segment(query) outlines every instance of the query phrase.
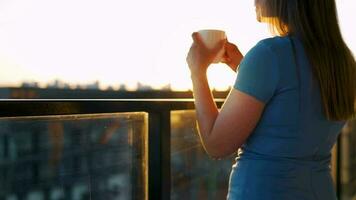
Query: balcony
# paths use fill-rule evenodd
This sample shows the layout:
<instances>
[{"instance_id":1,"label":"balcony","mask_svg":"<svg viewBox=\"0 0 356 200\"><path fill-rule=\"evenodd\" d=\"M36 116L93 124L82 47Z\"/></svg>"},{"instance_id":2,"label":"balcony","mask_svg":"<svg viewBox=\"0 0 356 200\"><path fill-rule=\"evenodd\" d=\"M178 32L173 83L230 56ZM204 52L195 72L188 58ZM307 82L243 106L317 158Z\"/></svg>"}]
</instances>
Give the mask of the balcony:
<instances>
[{"instance_id":1,"label":"balcony","mask_svg":"<svg viewBox=\"0 0 356 200\"><path fill-rule=\"evenodd\" d=\"M145 199L226 199L229 172L234 161L234 156L221 160L212 160L205 153L198 139L193 99L162 99L76 100L0 100L0 200L92 200ZM343 200L354 200L356 192L356 151L354 147L356 143L356 123L352 121L345 126L333 151L332 171L339 198ZM216 99L217 106L221 106L225 99Z\"/></svg>"}]
</instances>

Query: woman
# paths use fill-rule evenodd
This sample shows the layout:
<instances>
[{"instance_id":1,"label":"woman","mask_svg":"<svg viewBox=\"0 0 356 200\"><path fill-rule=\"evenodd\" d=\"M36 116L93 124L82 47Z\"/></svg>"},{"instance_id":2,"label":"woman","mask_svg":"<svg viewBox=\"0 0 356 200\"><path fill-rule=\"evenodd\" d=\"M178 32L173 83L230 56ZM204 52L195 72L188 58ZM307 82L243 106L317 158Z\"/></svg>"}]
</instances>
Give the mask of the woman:
<instances>
[{"instance_id":1,"label":"woman","mask_svg":"<svg viewBox=\"0 0 356 200\"><path fill-rule=\"evenodd\" d=\"M215 159L230 155L240 149L230 176L228 200L253 200L335 200L336 196L330 172L330 164L331 150L336 141L338 135L347 120L355 117L356 77L355 59L343 40L338 25L335 0L255 0L258 21L269 23L272 31L276 36L261 41L243 57L235 45L224 40L212 50L205 47L197 33L193 34L194 42L187 56L187 62L190 69L200 138L207 153ZM206 70L222 47L226 50L224 62L232 69L239 71L234 85L220 111L216 107L207 81Z\"/></svg>"}]
</instances>

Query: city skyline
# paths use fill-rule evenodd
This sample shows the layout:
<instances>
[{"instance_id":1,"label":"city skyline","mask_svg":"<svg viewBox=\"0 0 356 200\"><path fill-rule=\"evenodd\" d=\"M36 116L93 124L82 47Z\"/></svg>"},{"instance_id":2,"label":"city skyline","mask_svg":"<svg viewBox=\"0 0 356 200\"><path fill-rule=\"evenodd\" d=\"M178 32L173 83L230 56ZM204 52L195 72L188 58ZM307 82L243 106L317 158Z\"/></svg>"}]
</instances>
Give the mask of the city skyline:
<instances>
[{"instance_id":1,"label":"city skyline","mask_svg":"<svg viewBox=\"0 0 356 200\"><path fill-rule=\"evenodd\" d=\"M225 9L217 9L217 2L200 0L192 2L187 0L168 3L161 0L155 0L148 2L138 0L122 3L110 0L102 1L67 0L59 1L32 0L28 1L20 0L5 0L0 2L0 71L0 86L20 86L22 82L38 82L39 87L44 87L49 83L59 79L72 85L90 84L98 80L104 88L124 84L131 90L137 87L138 82L158 89L165 85L170 84L173 90L189 90L191 85L188 67L185 62L185 57L191 43L190 33L199 29L212 28L222 29L226 31L229 41L236 43L244 55L259 40L269 36L267 27L263 24L258 24L255 19L253 1L237 1L225 0L218 3ZM340 25L346 42L355 53L356 47L356 31L353 27L353 12L356 8L356 3L351 0L337 0L339 11ZM223 65L219 64L210 68L208 72L209 83L215 88L225 90L233 84L236 74Z\"/></svg>"},{"instance_id":2,"label":"city skyline","mask_svg":"<svg viewBox=\"0 0 356 200\"><path fill-rule=\"evenodd\" d=\"M112 91L126 91L130 92L139 91L164 91L181 92L185 92L192 91L192 89L188 88L185 90L174 90L170 83L163 85L159 88L152 87L151 85L145 84L138 81L135 88L129 88L125 83L121 83L116 85L110 85L105 87L101 85L100 81L97 80L91 83L83 84L74 84L68 83L57 79L48 83L44 83L40 85L37 81L27 82L23 82L16 86L0 86L0 89L12 88L15 89L58 89L81 90L87 90ZM230 90L233 86L230 86L226 89L222 89L211 87L211 91L226 91Z\"/></svg>"},{"instance_id":3,"label":"city skyline","mask_svg":"<svg viewBox=\"0 0 356 200\"><path fill-rule=\"evenodd\" d=\"M115 85L102 86L102 85L99 80L96 80L92 82L88 83L78 84L74 84L67 82L65 82L59 79L56 79L52 81L51 82L39 84L39 82L34 81L22 82L19 87L14 87L17 88L29 88L50 89L77 89L84 90L82 89L104 90L120 90L124 91L153 90L171 90L171 86L169 83L165 85L164 86L163 84L161 88L155 88L149 85L140 82L136 82L136 86L135 88L129 87L124 83L120 83ZM1 87L0 85L0 88L7 88L5 87Z\"/></svg>"}]
</instances>

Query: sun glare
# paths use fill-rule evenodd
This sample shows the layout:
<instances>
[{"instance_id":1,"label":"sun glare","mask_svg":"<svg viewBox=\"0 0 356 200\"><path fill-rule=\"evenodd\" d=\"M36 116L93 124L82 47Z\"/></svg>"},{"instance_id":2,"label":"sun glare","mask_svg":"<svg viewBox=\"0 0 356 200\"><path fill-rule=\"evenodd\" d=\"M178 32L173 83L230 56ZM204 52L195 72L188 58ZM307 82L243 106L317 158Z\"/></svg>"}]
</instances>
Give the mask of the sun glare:
<instances>
[{"instance_id":1,"label":"sun glare","mask_svg":"<svg viewBox=\"0 0 356 200\"><path fill-rule=\"evenodd\" d=\"M0 2L0 86L18 86L24 81L36 81L44 88L48 83L58 79L72 85L92 83L98 80L102 88L109 86L117 89L121 83L134 90L138 82L156 89L169 85L174 90L186 90L191 88L191 84L189 72L185 59L191 43L191 33L203 29L223 29L227 34L228 40L236 44L244 54L261 39L269 37L268 30L265 25L257 23L254 10L253 1L219 1L219 5L224 5L224 9L216 9L217 1L198 0L194 1L184 0L169 2L162 0L153 0L149 1L137 0L124 2L111 0L100 1L90 0L65 0L59 1L37 0L5 0ZM226 89L232 85L236 76L230 69L222 64L211 66L208 72L209 82L213 88L220 90ZM354 3L339 0L340 16L341 24L345 38L352 48L356 48L355 33L351 26L352 12L356 9Z\"/></svg>"}]
</instances>

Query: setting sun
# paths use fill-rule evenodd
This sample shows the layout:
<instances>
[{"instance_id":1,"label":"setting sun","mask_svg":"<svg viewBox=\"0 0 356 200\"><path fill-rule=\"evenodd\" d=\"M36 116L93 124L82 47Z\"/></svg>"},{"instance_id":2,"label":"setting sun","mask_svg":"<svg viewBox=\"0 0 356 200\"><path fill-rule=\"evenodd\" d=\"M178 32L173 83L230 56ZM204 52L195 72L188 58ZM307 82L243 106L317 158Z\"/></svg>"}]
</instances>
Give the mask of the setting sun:
<instances>
[{"instance_id":1,"label":"setting sun","mask_svg":"<svg viewBox=\"0 0 356 200\"><path fill-rule=\"evenodd\" d=\"M148 85L158 89L169 83L174 90L185 90L191 88L189 72L185 58L192 40L191 33L198 30L208 28L221 29L226 31L228 39L237 44L244 55L259 40L269 36L265 25L256 23L253 1L210 1L198 0L193 2L186 0L182 1L168 2L162 0L144 1L135 0L122 2L110 0L101 1L75 0L50 1L46 0L6 0L0 2L0 86L17 86L24 81L36 81L43 87L54 80L58 79L73 85L78 84L85 84L99 81L102 87L112 86L116 89L119 84L124 84L131 88L135 88L137 82ZM236 75L226 66L219 64L211 67L208 72L209 81L212 87L223 90L232 85ZM340 19L346 40L352 49L356 49L355 33L352 29L350 15L355 8L355 3L340 0Z\"/></svg>"}]
</instances>

